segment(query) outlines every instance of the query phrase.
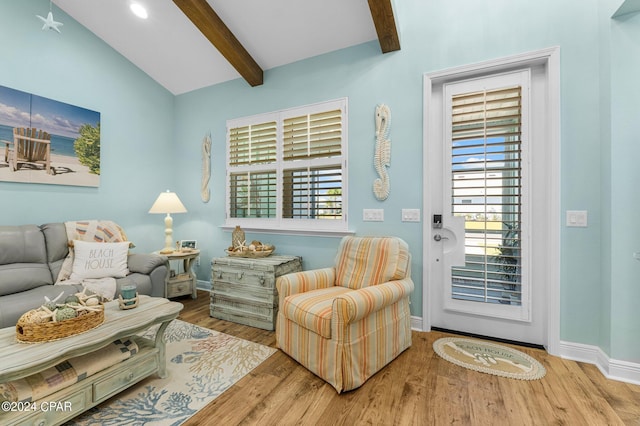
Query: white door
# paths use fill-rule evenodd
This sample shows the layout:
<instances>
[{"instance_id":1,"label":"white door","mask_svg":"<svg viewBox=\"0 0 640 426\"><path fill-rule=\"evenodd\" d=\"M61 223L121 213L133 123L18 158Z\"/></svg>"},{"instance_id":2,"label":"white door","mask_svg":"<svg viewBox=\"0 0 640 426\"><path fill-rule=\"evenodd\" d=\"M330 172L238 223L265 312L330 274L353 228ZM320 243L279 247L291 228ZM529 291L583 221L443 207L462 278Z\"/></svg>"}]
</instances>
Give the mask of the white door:
<instances>
[{"instance_id":1,"label":"white door","mask_svg":"<svg viewBox=\"0 0 640 426\"><path fill-rule=\"evenodd\" d=\"M547 230L554 224L548 218L549 175L543 160L549 155L545 104L548 100L546 88L546 67L540 64L476 76L467 75L434 85L428 92L429 113L425 143L425 228L424 245L426 273L425 302L429 326L522 342L547 345L549 328L547 260L550 252L545 249L550 241Z\"/></svg>"}]
</instances>

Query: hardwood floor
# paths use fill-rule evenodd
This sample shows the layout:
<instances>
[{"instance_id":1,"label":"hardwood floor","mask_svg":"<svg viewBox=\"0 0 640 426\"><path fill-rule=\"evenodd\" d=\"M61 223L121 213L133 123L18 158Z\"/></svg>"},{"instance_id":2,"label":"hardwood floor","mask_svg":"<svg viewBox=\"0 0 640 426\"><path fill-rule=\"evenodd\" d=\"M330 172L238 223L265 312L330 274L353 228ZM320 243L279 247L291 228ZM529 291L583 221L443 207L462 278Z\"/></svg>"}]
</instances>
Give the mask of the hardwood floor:
<instances>
[{"instance_id":1,"label":"hardwood floor","mask_svg":"<svg viewBox=\"0 0 640 426\"><path fill-rule=\"evenodd\" d=\"M522 351L538 359L547 369L546 377L536 381L519 381L471 371L443 360L434 353L431 346L436 339L450 335L439 332L414 332L412 346L358 389L338 395L333 388L280 351L273 355L248 375L188 420L185 425L441 425L449 424L468 425L640 425L640 386L607 380L595 366L554 357L541 350L517 347ZM188 297L176 299L186 306L179 318L198 325L266 345L275 347L274 333L209 317L209 293L199 290L197 301Z\"/></svg>"}]
</instances>

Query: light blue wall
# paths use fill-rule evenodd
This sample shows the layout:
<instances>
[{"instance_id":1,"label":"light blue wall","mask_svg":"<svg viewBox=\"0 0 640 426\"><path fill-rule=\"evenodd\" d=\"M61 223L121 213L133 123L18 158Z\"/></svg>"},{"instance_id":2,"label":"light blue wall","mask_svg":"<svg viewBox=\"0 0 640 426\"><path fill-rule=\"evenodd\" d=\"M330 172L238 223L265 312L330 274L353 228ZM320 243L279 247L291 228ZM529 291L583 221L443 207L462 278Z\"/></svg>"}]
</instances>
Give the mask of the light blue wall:
<instances>
[{"instance_id":1,"label":"light blue wall","mask_svg":"<svg viewBox=\"0 0 640 426\"><path fill-rule=\"evenodd\" d=\"M610 255L611 268L610 283L611 288L610 303L610 352L614 358L636 362L640 362L640 311L638 307L640 300L640 262L633 257L633 253L640 253L640 222L638 221L640 169L637 164L640 154L640 145L638 138L640 127L638 100L640 96L640 13L634 13L619 17L611 22L611 97L613 101L611 111L611 186L606 190L610 193L611 203L611 215L610 236L612 249Z\"/></svg>"},{"instance_id":2,"label":"light blue wall","mask_svg":"<svg viewBox=\"0 0 640 426\"><path fill-rule=\"evenodd\" d=\"M601 147L600 151L601 159L602 193L601 198L601 269L600 308L600 327L598 331L598 345L606 353L611 353L611 342L610 338L611 322L611 249L612 245L611 230L611 219L612 215L611 198L611 102L611 17L620 4L620 0L599 1L600 12L599 41L600 65L599 69L600 77L600 133Z\"/></svg>"},{"instance_id":3,"label":"light blue wall","mask_svg":"<svg viewBox=\"0 0 640 426\"><path fill-rule=\"evenodd\" d=\"M342 97L349 98L349 224L357 234L395 234L407 240L413 252L413 277L418 287L412 298L412 315L422 316L422 224L400 222L401 208L422 208L423 73L553 46L561 47L561 211L557 212L564 224L564 210L589 210L588 228L561 228L561 340L599 346L613 358L638 361L640 347L637 338L640 312L634 305L639 299L638 270L640 263L632 259L640 226L633 213L638 206L634 189L638 176L632 160L637 156L635 111L638 85L634 83L640 70L638 17L609 20L621 0L588 1L460 0L453 2L406 0L394 2L403 50L382 56L376 41L266 71L263 86L252 88L241 79L174 97L58 9L55 17L64 20L63 35L40 31L34 15L48 11L48 0L0 0L0 16L12 16L0 25L0 84L102 112L102 182L100 188L0 183L0 224L16 224L99 217L114 219L123 225L142 252L162 246L162 218L145 213L159 192L166 188L175 189L190 212L174 216L175 239L197 239L204 260L197 270L199 280L210 280L208 259L223 255L231 236L219 228L224 222L225 120ZM381 203L373 197L374 108L380 102L392 107L391 196ZM258 234L247 236L276 244L279 252L303 255L305 269L332 264L338 238ZM201 139L210 131L212 136L212 201L206 204L200 200ZM361 221L363 208L384 208L386 220L381 223Z\"/></svg>"},{"instance_id":4,"label":"light blue wall","mask_svg":"<svg viewBox=\"0 0 640 426\"><path fill-rule=\"evenodd\" d=\"M34 15L45 15L49 10L49 0L0 0L0 85L31 93L101 112L101 183L99 188L0 182L0 224L40 223L91 218L111 219L121 224L136 243L138 251L149 251L163 245L162 218L146 213L161 190L172 185L174 177L172 155L173 147L173 95L55 6L53 10L55 19L64 23L62 34L40 30L42 24ZM153 242L149 238L148 233L153 234Z\"/></svg>"},{"instance_id":5,"label":"light blue wall","mask_svg":"<svg viewBox=\"0 0 640 426\"><path fill-rule=\"evenodd\" d=\"M411 84L405 83L407 76L391 73L394 68L402 72L404 57L402 52L382 56L376 41L265 72L264 86L251 88L242 79L176 97L176 131L186 144L185 155L177 160L185 178L180 181L180 195L190 210L190 218L197 217L198 223L189 222L179 229L185 237L198 234L198 241L204 240L205 259L224 255L224 249L230 244L230 234L219 229L224 222L225 123L227 119L303 105L348 96L349 190L349 228L360 235L393 234L405 239L411 247L413 255L413 275L417 282L421 282L421 225L416 223L401 223L401 208L421 208L422 159L421 136L422 109L421 72L411 75ZM391 194L385 202L377 201L372 192L372 184L376 175L373 166L375 105L383 102L392 108L391 130L392 150L391 169ZM339 238L302 237L254 234L247 237L276 244L278 252L302 255L305 269L332 265ZM212 201L205 205L199 200L200 170L189 166L200 159L199 147L204 134L209 131L212 135ZM362 208L383 208L385 215L384 222L362 222ZM420 309L421 287L413 296L414 308ZM209 272L203 264L198 277L209 277Z\"/></svg>"},{"instance_id":6,"label":"light blue wall","mask_svg":"<svg viewBox=\"0 0 640 426\"><path fill-rule=\"evenodd\" d=\"M600 320L600 180L598 16L597 2L519 1L492 1L489 11L486 2L467 0L452 2L432 2L406 0L394 3L401 39L402 51L381 55L376 41L267 71L264 86L251 88L241 79L176 97L176 131L187 145L186 155L177 160L184 173L179 192L190 203L190 219L197 216L198 222L184 225L179 231L188 236L204 232L206 256L221 255L231 238L217 227L224 222L224 159L225 120L345 96L349 97L349 218L350 228L360 234L395 234L407 240L413 252L413 277L418 287L412 298L412 314L421 316L422 280L422 224L402 223L399 216L401 208L422 208L423 73L557 45L561 46L562 127L562 209L584 209L589 211L590 227L562 229L562 339L597 345ZM374 129L373 113L377 103L390 105L392 112L391 196L384 202L375 201L370 184L376 176L372 164ZM302 254L306 268L331 264L337 239L266 236L281 252ZM200 140L208 130L213 134L213 201L205 206L198 198L200 175L197 165ZM384 223L361 221L363 208L385 208ZM206 279L208 273L203 265L199 276Z\"/></svg>"}]
</instances>

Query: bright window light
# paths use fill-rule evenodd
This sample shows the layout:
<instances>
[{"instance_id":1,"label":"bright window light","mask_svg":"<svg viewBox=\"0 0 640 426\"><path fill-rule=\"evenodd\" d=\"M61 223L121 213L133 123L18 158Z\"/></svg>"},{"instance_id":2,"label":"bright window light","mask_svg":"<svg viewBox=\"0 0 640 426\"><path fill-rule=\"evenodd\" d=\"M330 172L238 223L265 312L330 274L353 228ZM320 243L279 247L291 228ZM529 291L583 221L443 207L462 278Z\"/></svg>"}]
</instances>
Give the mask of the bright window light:
<instances>
[{"instance_id":1,"label":"bright window light","mask_svg":"<svg viewBox=\"0 0 640 426\"><path fill-rule=\"evenodd\" d=\"M147 19L148 15L147 10L141 4L137 3L132 3L130 6L131 11L137 16L143 19Z\"/></svg>"}]
</instances>

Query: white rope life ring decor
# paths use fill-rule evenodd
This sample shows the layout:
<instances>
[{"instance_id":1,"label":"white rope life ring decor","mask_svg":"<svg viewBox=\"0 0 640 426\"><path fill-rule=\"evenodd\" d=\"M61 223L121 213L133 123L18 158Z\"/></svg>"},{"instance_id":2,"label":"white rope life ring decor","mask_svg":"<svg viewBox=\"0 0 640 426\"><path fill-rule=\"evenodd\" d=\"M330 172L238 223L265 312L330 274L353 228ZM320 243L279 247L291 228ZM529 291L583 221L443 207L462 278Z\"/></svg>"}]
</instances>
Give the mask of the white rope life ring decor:
<instances>
[{"instance_id":1,"label":"white rope life ring decor","mask_svg":"<svg viewBox=\"0 0 640 426\"><path fill-rule=\"evenodd\" d=\"M209 182L211 174L211 160L210 156L211 152L211 137L210 133L203 138L202 145L202 170L201 193L201 197L202 201L206 203L209 202L210 198Z\"/></svg>"},{"instance_id":2,"label":"white rope life ring decor","mask_svg":"<svg viewBox=\"0 0 640 426\"><path fill-rule=\"evenodd\" d=\"M379 176L373 183L373 192L377 200L383 201L388 198L390 191L390 185L389 176L386 168L390 166L391 146L391 142L389 138L391 113L389 107L383 104L376 106L375 115L375 120L376 128L375 132L376 138L376 143L374 157L374 167Z\"/></svg>"}]
</instances>

